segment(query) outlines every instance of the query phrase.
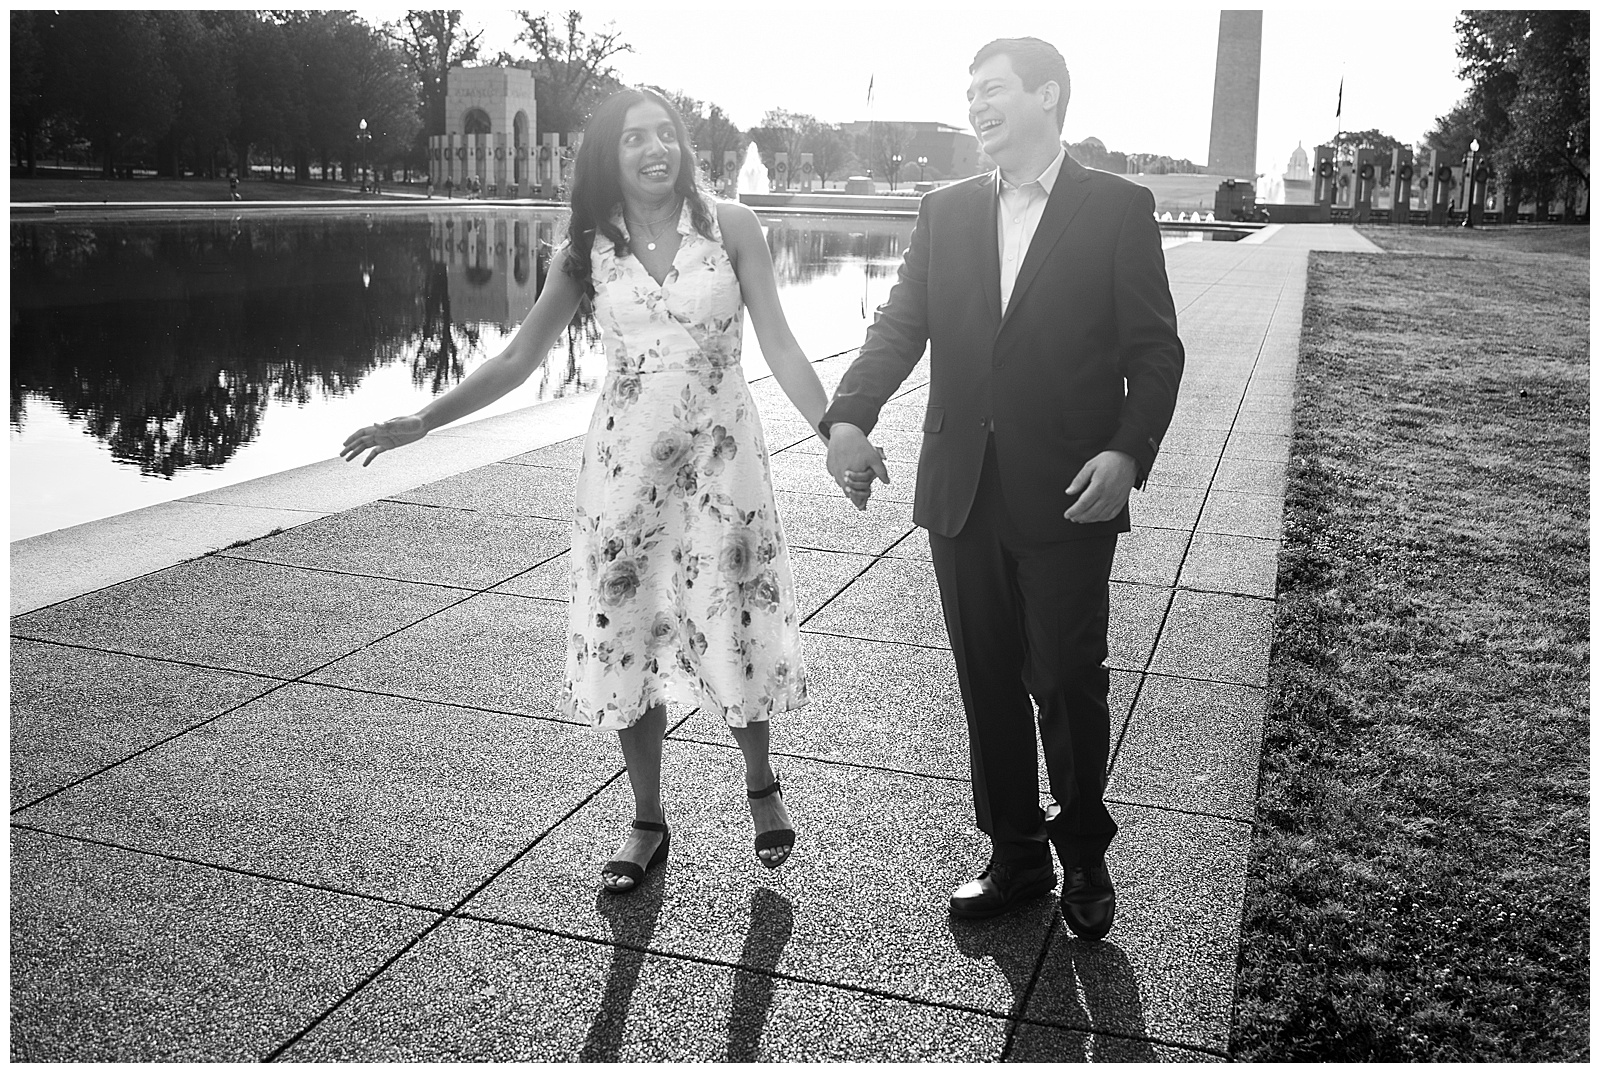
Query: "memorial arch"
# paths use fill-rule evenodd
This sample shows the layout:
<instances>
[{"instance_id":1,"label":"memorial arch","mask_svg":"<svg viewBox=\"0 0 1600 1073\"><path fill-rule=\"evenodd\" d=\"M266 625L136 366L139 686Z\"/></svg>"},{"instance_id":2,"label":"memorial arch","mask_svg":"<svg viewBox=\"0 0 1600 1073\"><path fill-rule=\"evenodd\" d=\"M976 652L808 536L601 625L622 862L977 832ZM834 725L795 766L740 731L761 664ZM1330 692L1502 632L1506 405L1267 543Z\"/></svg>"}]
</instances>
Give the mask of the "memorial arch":
<instances>
[{"instance_id":1,"label":"memorial arch","mask_svg":"<svg viewBox=\"0 0 1600 1073\"><path fill-rule=\"evenodd\" d=\"M519 68L485 67L472 68L456 67L448 71L445 110L446 130L429 136L429 176L437 188L448 180L456 190L466 188L469 179L478 178L485 197L527 197L531 192L529 163L537 117L533 73Z\"/></svg>"}]
</instances>

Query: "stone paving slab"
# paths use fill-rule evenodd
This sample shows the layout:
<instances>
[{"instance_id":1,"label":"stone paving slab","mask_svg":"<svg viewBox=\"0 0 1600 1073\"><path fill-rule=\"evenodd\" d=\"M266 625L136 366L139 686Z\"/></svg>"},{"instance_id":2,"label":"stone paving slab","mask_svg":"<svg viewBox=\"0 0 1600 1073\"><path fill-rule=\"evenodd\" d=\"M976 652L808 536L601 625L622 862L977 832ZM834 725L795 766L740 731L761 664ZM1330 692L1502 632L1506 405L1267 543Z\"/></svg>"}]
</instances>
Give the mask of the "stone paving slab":
<instances>
[{"instance_id":1,"label":"stone paving slab","mask_svg":"<svg viewBox=\"0 0 1600 1073\"><path fill-rule=\"evenodd\" d=\"M385 694L553 719L562 719L558 707L564 673L568 631L568 603L489 593L478 594L408 629L359 650L309 676L310 681Z\"/></svg>"},{"instance_id":2,"label":"stone paving slab","mask_svg":"<svg viewBox=\"0 0 1600 1073\"><path fill-rule=\"evenodd\" d=\"M1286 435L1272 435L1237 431L1229 434L1227 443L1222 452L1225 457L1247 458L1271 461L1286 462L1290 454L1291 437Z\"/></svg>"},{"instance_id":3,"label":"stone paving slab","mask_svg":"<svg viewBox=\"0 0 1600 1073\"><path fill-rule=\"evenodd\" d=\"M278 680L39 642L13 640L10 649L10 805L14 809L86 777L278 686Z\"/></svg>"},{"instance_id":4,"label":"stone paving slab","mask_svg":"<svg viewBox=\"0 0 1600 1073\"><path fill-rule=\"evenodd\" d=\"M1114 582L1130 582L1161 587L1170 587L1175 585L1191 535L1185 531L1134 526L1130 532L1119 536L1111 576Z\"/></svg>"},{"instance_id":5,"label":"stone paving slab","mask_svg":"<svg viewBox=\"0 0 1600 1073\"><path fill-rule=\"evenodd\" d=\"M1110 807L1120 829L1106 861L1117 887L1117 920L1112 934L1099 943L1082 943L1066 927L1055 928L1024 1014L1028 1019L1201 1047L1226 1055L1251 831L1246 823L1115 803Z\"/></svg>"},{"instance_id":6,"label":"stone paving slab","mask_svg":"<svg viewBox=\"0 0 1600 1073\"><path fill-rule=\"evenodd\" d=\"M774 977L763 971L790 939L787 902L768 888L758 888L748 909L727 923L745 934L740 968L673 958L471 919L451 919L285 1054L287 1060L387 1062L661 1062L843 1062L994 1061L1004 1047L1009 1022L999 1018ZM649 928L649 892L600 906L621 933L644 937Z\"/></svg>"},{"instance_id":7,"label":"stone paving slab","mask_svg":"<svg viewBox=\"0 0 1600 1073\"><path fill-rule=\"evenodd\" d=\"M1222 1062L1225 1058L1195 1050L1154 1043L1146 1039L1068 1030L1053 1026L1022 1022L1016 1031L1005 1061L1029 1063L1079 1063L1092 1062L1115 1063L1169 1063Z\"/></svg>"},{"instance_id":8,"label":"stone paving slab","mask_svg":"<svg viewBox=\"0 0 1600 1073\"><path fill-rule=\"evenodd\" d=\"M14 828L10 839L10 1058L26 1062L246 1062L260 1060L424 930L436 916L419 910Z\"/></svg>"},{"instance_id":9,"label":"stone paving slab","mask_svg":"<svg viewBox=\"0 0 1600 1073\"><path fill-rule=\"evenodd\" d=\"M911 504L874 500L869 510L859 512L841 495L820 496L801 493L779 491L775 493L775 501L789 544L794 547L878 555L900 540L913 529Z\"/></svg>"},{"instance_id":10,"label":"stone paving slab","mask_svg":"<svg viewBox=\"0 0 1600 1073\"><path fill-rule=\"evenodd\" d=\"M778 490L807 493L834 500L839 506L854 509L827 470L824 455L791 449L773 455L770 460L770 470L774 488ZM911 504L914 498L916 467L913 462L891 470L890 484L874 483L870 505L891 501Z\"/></svg>"},{"instance_id":11,"label":"stone paving slab","mask_svg":"<svg viewBox=\"0 0 1600 1073\"><path fill-rule=\"evenodd\" d=\"M282 677L296 677L377 638L416 622L463 597L459 589L298 569L213 555L12 619L13 637L47 640Z\"/></svg>"},{"instance_id":12,"label":"stone paving slab","mask_svg":"<svg viewBox=\"0 0 1600 1073\"><path fill-rule=\"evenodd\" d=\"M1211 486L1218 464L1217 458L1207 455L1198 455L1164 451L1158 457L1148 476L1145 489L1132 493L1131 502L1136 505L1142 501L1146 493L1168 488L1183 488L1203 490Z\"/></svg>"},{"instance_id":13,"label":"stone paving slab","mask_svg":"<svg viewBox=\"0 0 1600 1073\"><path fill-rule=\"evenodd\" d=\"M1283 510L1281 498L1272 495L1212 489L1208 494L1205 505L1196 525L1197 532L1251 537L1272 541L1280 539L1283 525Z\"/></svg>"},{"instance_id":14,"label":"stone paving slab","mask_svg":"<svg viewBox=\"0 0 1600 1073\"><path fill-rule=\"evenodd\" d=\"M380 501L314 522L219 553L229 557L290 566L322 567L375 577L483 590L532 568L567 549L570 541L570 525L546 520Z\"/></svg>"},{"instance_id":15,"label":"stone paving slab","mask_svg":"<svg viewBox=\"0 0 1600 1073\"><path fill-rule=\"evenodd\" d=\"M1149 669L1157 673L1258 686L1266 685L1267 661L1270 651L1275 605L1271 600L1178 590L1174 596L1159 643Z\"/></svg>"},{"instance_id":16,"label":"stone paving slab","mask_svg":"<svg viewBox=\"0 0 1600 1073\"><path fill-rule=\"evenodd\" d=\"M586 437L579 436L505 459L505 463L537 466L565 470L575 473L581 466Z\"/></svg>"},{"instance_id":17,"label":"stone paving slab","mask_svg":"<svg viewBox=\"0 0 1600 1073\"><path fill-rule=\"evenodd\" d=\"M1179 582L1184 588L1259 597L1269 599L1275 597L1280 545L1278 541L1251 537L1201 532L1194 534L1189 556L1185 560Z\"/></svg>"},{"instance_id":18,"label":"stone paving slab","mask_svg":"<svg viewBox=\"0 0 1600 1073\"><path fill-rule=\"evenodd\" d=\"M948 918L947 899L958 878L981 868L988 845L970 824L970 791L964 782L882 772L866 778L860 770L791 757L780 762L786 803L798 834L796 848L783 868L768 871L756 859L739 752L690 742L668 742L663 763L665 810L673 832L672 855L633 896L598 900L596 876L634 814L630 793L617 781L464 905L464 913L730 965L740 964L746 937L734 922L748 920L750 900L764 888L789 905L793 929L770 969L801 980L868 988L883 993L1004 1015L1015 1009L1029 984L1056 902L1045 897L998 921L975 925Z\"/></svg>"},{"instance_id":19,"label":"stone paving slab","mask_svg":"<svg viewBox=\"0 0 1600 1073\"><path fill-rule=\"evenodd\" d=\"M19 814L27 824L45 830L415 905L446 910L622 768L615 742L549 722L435 706L307 685L290 685Z\"/></svg>"},{"instance_id":20,"label":"stone paving slab","mask_svg":"<svg viewBox=\"0 0 1600 1073\"><path fill-rule=\"evenodd\" d=\"M1260 740L1267 694L1261 689L1153 675L1147 675L1113 763L1106 793L1117 800L1162 808L1246 820L1253 815L1260 761L1249 749Z\"/></svg>"},{"instance_id":21,"label":"stone paving slab","mask_svg":"<svg viewBox=\"0 0 1600 1073\"><path fill-rule=\"evenodd\" d=\"M1211 485L1213 489L1220 491L1235 491L1274 496L1281 501L1286 488L1287 462L1231 457L1225 457L1216 465L1216 473Z\"/></svg>"},{"instance_id":22,"label":"stone paving slab","mask_svg":"<svg viewBox=\"0 0 1600 1073\"><path fill-rule=\"evenodd\" d=\"M405 492L395 493L388 498L396 502L451 508L512 516L539 517L571 525L576 476L568 470L537 466L497 463L464 473L456 474Z\"/></svg>"},{"instance_id":23,"label":"stone paving slab","mask_svg":"<svg viewBox=\"0 0 1600 1073\"><path fill-rule=\"evenodd\" d=\"M802 638L808 677L808 705L774 718L771 731L773 752L833 762L965 780L969 769L966 727L954 665L948 650L863 641L806 633ZM673 732L672 738L725 745L733 741L727 730L710 719L695 717ZM864 770L859 777L869 782L877 776Z\"/></svg>"},{"instance_id":24,"label":"stone paving slab","mask_svg":"<svg viewBox=\"0 0 1600 1073\"><path fill-rule=\"evenodd\" d=\"M1146 490L1131 497L1129 507L1132 525L1192 531L1197 522L1205 500L1205 490L1197 488L1166 486L1151 486L1147 484ZM1215 465L1215 458L1209 460Z\"/></svg>"}]
</instances>

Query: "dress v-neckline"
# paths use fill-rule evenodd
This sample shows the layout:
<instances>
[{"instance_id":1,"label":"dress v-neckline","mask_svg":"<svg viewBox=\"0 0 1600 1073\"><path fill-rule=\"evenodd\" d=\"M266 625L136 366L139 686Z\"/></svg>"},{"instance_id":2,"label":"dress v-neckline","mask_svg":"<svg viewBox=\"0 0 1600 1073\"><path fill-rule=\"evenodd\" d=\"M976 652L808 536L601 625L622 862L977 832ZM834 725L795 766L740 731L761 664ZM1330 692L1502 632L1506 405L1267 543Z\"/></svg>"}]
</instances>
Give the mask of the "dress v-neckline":
<instances>
[{"instance_id":1,"label":"dress v-neckline","mask_svg":"<svg viewBox=\"0 0 1600 1073\"><path fill-rule=\"evenodd\" d=\"M674 252L672 258L662 279L657 280L649 268L637 254L630 239L629 256L652 282L657 290L664 289L668 281L677 271L677 260L684 247L683 236L679 234L679 246Z\"/></svg>"}]
</instances>

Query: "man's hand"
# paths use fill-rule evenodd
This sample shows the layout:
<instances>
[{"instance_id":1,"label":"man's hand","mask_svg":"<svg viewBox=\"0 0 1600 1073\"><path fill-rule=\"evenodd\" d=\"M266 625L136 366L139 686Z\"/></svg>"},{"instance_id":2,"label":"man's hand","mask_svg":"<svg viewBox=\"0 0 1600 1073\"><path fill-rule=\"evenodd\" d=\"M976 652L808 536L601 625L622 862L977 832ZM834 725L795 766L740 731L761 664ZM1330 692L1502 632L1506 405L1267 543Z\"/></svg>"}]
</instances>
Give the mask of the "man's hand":
<instances>
[{"instance_id":1,"label":"man's hand","mask_svg":"<svg viewBox=\"0 0 1600 1073\"><path fill-rule=\"evenodd\" d=\"M1116 517L1126 505L1137 476L1137 464L1133 457L1120 451L1105 451L1092 458L1085 464L1065 491L1069 495L1082 493L1077 500L1064 514L1067 521L1080 524L1108 521Z\"/></svg>"},{"instance_id":2,"label":"man's hand","mask_svg":"<svg viewBox=\"0 0 1600 1073\"><path fill-rule=\"evenodd\" d=\"M828 444L827 467L834 480L860 510L865 510L872 480L875 476L886 484L892 483L881 451L871 444L864 433L855 425L839 422L831 426Z\"/></svg>"}]
</instances>

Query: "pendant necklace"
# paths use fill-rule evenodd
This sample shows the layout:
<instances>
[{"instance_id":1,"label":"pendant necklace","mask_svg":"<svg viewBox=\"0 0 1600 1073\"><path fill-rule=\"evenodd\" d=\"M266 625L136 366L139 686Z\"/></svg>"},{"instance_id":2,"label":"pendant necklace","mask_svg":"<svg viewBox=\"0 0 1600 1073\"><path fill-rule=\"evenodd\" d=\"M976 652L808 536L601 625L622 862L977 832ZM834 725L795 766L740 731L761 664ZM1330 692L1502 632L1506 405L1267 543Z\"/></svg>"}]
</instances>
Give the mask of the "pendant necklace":
<instances>
[{"instance_id":1,"label":"pendant necklace","mask_svg":"<svg viewBox=\"0 0 1600 1073\"><path fill-rule=\"evenodd\" d=\"M651 251L656 250L660 234L654 230L644 225L642 221L640 229L644 231L647 237L646 250ZM681 210L681 204L678 211L667 216L656 222L658 224L671 220L675 223Z\"/></svg>"}]
</instances>

